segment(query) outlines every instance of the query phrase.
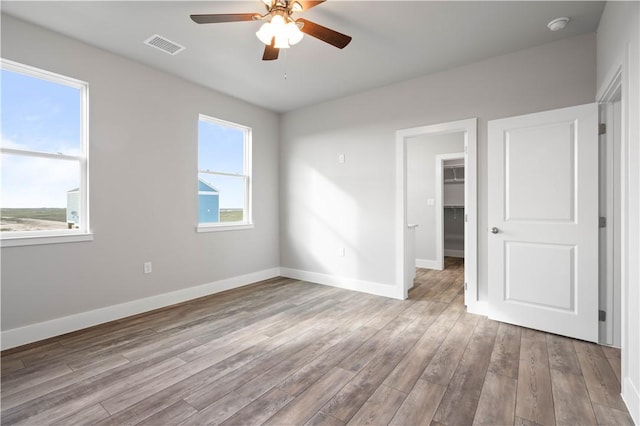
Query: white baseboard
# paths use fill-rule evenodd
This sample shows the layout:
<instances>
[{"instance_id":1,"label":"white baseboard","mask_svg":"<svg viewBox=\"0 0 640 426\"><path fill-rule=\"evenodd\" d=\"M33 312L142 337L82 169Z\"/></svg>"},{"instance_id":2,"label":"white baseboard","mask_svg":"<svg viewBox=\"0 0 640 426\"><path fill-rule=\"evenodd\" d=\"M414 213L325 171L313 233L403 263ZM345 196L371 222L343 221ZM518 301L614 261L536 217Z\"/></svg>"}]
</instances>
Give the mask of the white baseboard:
<instances>
[{"instance_id":1,"label":"white baseboard","mask_svg":"<svg viewBox=\"0 0 640 426\"><path fill-rule=\"evenodd\" d=\"M444 249L444 256L451 257L464 258L464 250L460 250Z\"/></svg>"},{"instance_id":2,"label":"white baseboard","mask_svg":"<svg viewBox=\"0 0 640 426\"><path fill-rule=\"evenodd\" d=\"M162 294L72 315L1 332L1 346L2 350L8 349L100 324L190 300L247 285L264 280L280 276L280 268L272 268L193 287Z\"/></svg>"},{"instance_id":3,"label":"white baseboard","mask_svg":"<svg viewBox=\"0 0 640 426\"><path fill-rule=\"evenodd\" d=\"M622 398L626 405L633 420L636 425L640 425L640 392L636 388L628 377L623 378L622 393Z\"/></svg>"},{"instance_id":4,"label":"white baseboard","mask_svg":"<svg viewBox=\"0 0 640 426\"><path fill-rule=\"evenodd\" d=\"M421 268L431 269L438 270L443 270L444 268L443 262L441 261L425 259L416 259L416 267Z\"/></svg>"},{"instance_id":5,"label":"white baseboard","mask_svg":"<svg viewBox=\"0 0 640 426\"><path fill-rule=\"evenodd\" d=\"M367 281L319 273L280 267L281 276L339 288L357 291L375 295L398 299L400 298L398 290L395 285L389 285Z\"/></svg>"}]
</instances>

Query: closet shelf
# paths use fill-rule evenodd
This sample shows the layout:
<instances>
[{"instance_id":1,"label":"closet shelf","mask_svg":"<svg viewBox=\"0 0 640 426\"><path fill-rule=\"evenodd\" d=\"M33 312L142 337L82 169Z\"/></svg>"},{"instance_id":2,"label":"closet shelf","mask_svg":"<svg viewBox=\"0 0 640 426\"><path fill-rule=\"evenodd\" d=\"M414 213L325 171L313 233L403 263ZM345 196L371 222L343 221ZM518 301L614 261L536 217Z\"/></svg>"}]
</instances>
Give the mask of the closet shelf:
<instances>
[{"instance_id":1,"label":"closet shelf","mask_svg":"<svg viewBox=\"0 0 640 426\"><path fill-rule=\"evenodd\" d=\"M464 205L444 205L443 207L445 208L454 209L464 209Z\"/></svg>"},{"instance_id":2,"label":"closet shelf","mask_svg":"<svg viewBox=\"0 0 640 426\"><path fill-rule=\"evenodd\" d=\"M465 176L464 168L464 164L457 164L453 165L443 165L443 183L463 183Z\"/></svg>"}]
</instances>

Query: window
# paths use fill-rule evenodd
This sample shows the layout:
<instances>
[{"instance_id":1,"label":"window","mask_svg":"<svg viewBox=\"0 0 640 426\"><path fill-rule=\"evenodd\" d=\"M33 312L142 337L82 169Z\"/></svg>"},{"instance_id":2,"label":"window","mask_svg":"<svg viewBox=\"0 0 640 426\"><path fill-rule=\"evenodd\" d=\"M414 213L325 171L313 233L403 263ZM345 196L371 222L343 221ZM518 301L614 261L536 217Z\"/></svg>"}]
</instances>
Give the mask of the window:
<instances>
[{"instance_id":1,"label":"window","mask_svg":"<svg viewBox=\"0 0 640 426\"><path fill-rule=\"evenodd\" d=\"M198 231L209 231L252 228L251 203L251 129L247 127L202 115L200 115L198 129Z\"/></svg>"},{"instance_id":2,"label":"window","mask_svg":"<svg viewBox=\"0 0 640 426\"><path fill-rule=\"evenodd\" d=\"M89 232L87 170L88 119L87 83L4 59L0 63L2 89L0 103L2 124L0 150L1 171L0 192L0 235L3 246L65 242L91 239Z\"/></svg>"}]
</instances>

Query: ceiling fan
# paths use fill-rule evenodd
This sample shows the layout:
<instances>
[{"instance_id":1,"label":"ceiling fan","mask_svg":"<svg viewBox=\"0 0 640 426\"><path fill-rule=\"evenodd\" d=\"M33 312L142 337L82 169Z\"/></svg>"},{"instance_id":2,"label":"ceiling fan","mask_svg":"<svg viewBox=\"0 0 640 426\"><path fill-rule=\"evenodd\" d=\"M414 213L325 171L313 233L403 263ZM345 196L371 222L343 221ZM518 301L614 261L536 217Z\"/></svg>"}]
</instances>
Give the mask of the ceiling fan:
<instances>
[{"instance_id":1,"label":"ceiling fan","mask_svg":"<svg viewBox=\"0 0 640 426\"><path fill-rule=\"evenodd\" d=\"M308 0L262 0L266 7L267 12L263 15L248 13L224 14L205 14L189 15L195 23L202 24L247 21L266 21L255 35L265 44L262 60L277 60L280 48L287 48L299 42L302 38L304 33L341 49L349 44L352 37L302 18L292 19L293 13L302 12L323 3L325 0L312 1Z\"/></svg>"}]
</instances>

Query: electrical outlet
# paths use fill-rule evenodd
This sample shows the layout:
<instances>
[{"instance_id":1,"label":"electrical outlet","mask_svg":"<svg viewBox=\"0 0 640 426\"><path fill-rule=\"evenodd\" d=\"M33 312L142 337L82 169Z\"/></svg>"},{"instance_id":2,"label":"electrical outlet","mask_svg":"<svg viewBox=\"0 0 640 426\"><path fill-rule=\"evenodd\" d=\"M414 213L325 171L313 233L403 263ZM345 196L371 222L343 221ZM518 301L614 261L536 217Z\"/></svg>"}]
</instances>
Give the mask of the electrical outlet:
<instances>
[{"instance_id":1,"label":"electrical outlet","mask_svg":"<svg viewBox=\"0 0 640 426\"><path fill-rule=\"evenodd\" d=\"M342 164L345 163L345 155L343 154L339 154L338 157L338 163Z\"/></svg>"},{"instance_id":2,"label":"electrical outlet","mask_svg":"<svg viewBox=\"0 0 640 426\"><path fill-rule=\"evenodd\" d=\"M152 262L145 262L143 265L143 270L145 274L148 274L152 272Z\"/></svg>"},{"instance_id":3,"label":"electrical outlet","mask_svg":"<svg viewBox=\"0 0 640 426\"><path fill-rule=\"evenodd\" d=\"M345 248L343 247L339 247L338 250L338 256L340 257L344 257L345 255Z\"/></svg>"}]
</instances>

